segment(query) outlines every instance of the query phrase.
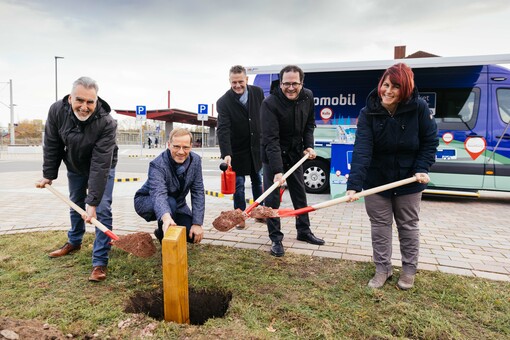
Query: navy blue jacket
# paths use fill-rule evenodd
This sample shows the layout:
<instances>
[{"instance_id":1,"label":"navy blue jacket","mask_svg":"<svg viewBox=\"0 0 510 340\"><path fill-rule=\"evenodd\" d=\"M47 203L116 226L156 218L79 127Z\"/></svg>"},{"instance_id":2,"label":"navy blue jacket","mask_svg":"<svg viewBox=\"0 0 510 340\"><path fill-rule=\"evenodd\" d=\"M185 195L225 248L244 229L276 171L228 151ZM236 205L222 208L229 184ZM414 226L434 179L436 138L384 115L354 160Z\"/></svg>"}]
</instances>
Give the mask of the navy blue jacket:
<instances>
[{"instance_id":1,"label":"navy blue jacket","mask_svg":"<svg viewBox=\"0 0 510 340\"><path fill-rule=\"evenodd\" d=\"M205 194L203 182L201 160L200 156L194 152L190 152L190 162L185 174L185 180L182 190L177 176L170 161L170 151L166 150L149 163L148 179L140 189L135 193L135 209L137 212L146 210L152 210L157 220L160 220L164 213L173 213L168 202L169 195L175 199L177 204L175 213L185 214L192 217L192 224L203 225L205 209ZM151 204L151 209L147 209L147 207L136 207L137 202L142 202L146 200L137 200L141 196L150 196ZM186 197L191 191L191 211L186 202ZM151 220L148 213L147 216L143 216L147 221Z\"/></svg>"},{"instance_id":2,"label":"navy blue jacket","mask_svg":"<svg viewBox=\"0 0 510 340\"><path fill-rule=\"evenodd\" d=\"M435 155L438 144L436 123L425 101L418 96L416 87L409 101L405 103L399 103L393 118L382 105L376 89L371 92L367 98L366 106L362 109L358 118L356 136L350 172L346 190L354 190L358 192L364 189L368 189L413 176L416 173L427 173L435 160ZM415 182L407 185L383 192L384 196L409 194L419 192L425 189L427 185Z\"/></svg>"}]
</instances>

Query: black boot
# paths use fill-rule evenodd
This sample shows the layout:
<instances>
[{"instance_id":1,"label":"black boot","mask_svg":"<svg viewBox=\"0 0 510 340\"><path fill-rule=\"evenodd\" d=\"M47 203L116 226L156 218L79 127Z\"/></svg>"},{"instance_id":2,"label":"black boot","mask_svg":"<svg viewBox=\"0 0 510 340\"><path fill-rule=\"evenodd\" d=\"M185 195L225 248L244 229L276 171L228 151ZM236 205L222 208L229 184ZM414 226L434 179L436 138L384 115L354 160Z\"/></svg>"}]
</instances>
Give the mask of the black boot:
<instances>
[{"instance_id":1,"label":"black boot","mask_svg":"<svg viewBox=\"0 0 510 340\"><path fill-rule=\"evenodd\" d=\"M271 255L276 257L280 257L284 256L285 252L284 248L281 241L273 241L272 244L270 253Z\"/></svg>"},{"instance_id":2,"label":"black boot","mask_svg":"<svg viewBox=\"0 0 510 340\"><path fill-rule=\"evenodd\" d=\"M162 229L162 225L163 225L162 221L158 221L158 227L155 229L154 234L160 243L161 244L162 242L163 237L164 239L164 234Z\"/></svg>"}]
</instances>

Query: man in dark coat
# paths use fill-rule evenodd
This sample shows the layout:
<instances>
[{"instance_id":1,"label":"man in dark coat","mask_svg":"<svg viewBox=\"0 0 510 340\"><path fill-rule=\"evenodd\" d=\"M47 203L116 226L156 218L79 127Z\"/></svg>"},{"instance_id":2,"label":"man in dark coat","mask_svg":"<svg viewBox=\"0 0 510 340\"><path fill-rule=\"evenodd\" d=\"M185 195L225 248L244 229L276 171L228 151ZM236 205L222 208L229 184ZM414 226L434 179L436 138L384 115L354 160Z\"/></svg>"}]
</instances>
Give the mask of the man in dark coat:
<instances>
[{"instance_id":1,"label":"man in dark coat","mask_svg":"<svg viewBox=\"0 0 510 340\"><path fill-rule=\"evenodd\" d=\"M92 78L82 77L74 82L71 94L56 102L50 108L45 126L43 176L36 186L43 189L47 183L51 185L53 180L57 179L59 167L63 160L66 165L70 196L70 200L75 203L87 212L87 216L82 216L72 209L70 214L71 222L71 228L68 233L68 242L61 248L50 253L49 257L54 258L64 256L80 249L85 229L84 221L90 223L92 218L96 218L108 228L112 230L112 214L111 207L118 148L116 144L116 134L117 124L110 114L110 107L106 102L97 96L98 85ZM93 269L89 281L102 281L106 279L106 272L108 261L108 253L111 248L108 236L96 228L96 237L94 243L92 255L92 263Z\"/></svg>"},{"instance_id":2,"label":"man in dark coat","mask_svg":"<svg viewBox=\"0 0 510 340\"><path fill-rule=\"evenodd\" d=\"M217 102L218 120L218 128L217 132L221 155L225 161L236 173L236 189L234 195L234 209L246 210L245 189L245 176L249 175L251 180L253 199L257 199L262 193L261 163L260 156L260 106L264 98L263 90L255 86L247 85L246 69L237 64L230 69L229 76L231 87ZM244 221L237 227L242 230L245 226Z\"/></svg>"},{"instance_id":3,"label":"man in dark coat","mask_svg":"<svg viewBox=\"0 0 510 340\"><path fill-rule=\"evenodd\" d=\"M197 243L201 242L203 235L203 225L205 210L205 196L202 172L201 159L199 155L191 151L192 147L192 136L190 132L182 127L171 131L169 138L167 150L162 153L149 164L148 179L136 193L134 199L135 211L147 221L158 221L158 227L155 231L155 236L161 242L169 226L185 226L187 231L187 241ZM190 192L192 209L187 204L186 197Z\"/></svg>"},{"instance_id":4,"label":"man in dark coat","mask_svg":"<svg viewBox=\"0 0 510 340\"><path fill-rule=\"evenodd\" d=\"M314 103L313 94L310 90L303 87L304 73L298 66L290 65L280 70L280 87L275 89L264 101L261 107L262 144L264 184L267 188L275 182L284 183L283 174L302 158L304 153L308 153L310 160L316 157L313 134L315 127ZM302 167L298 167L287 179L289 192L295 209L306 207L307 203ZM271 255L278 257L285 255L282 243L283 235L279 218L269 218L267 222L269 237L272 242ZM308 214L301 214L296 218L297 240L319 245L324 245L324 240L318 238L311 232ZM265 200L266 207L279 208L280 202L279 192L273 192Z\"/></svg>"}]
</instances>

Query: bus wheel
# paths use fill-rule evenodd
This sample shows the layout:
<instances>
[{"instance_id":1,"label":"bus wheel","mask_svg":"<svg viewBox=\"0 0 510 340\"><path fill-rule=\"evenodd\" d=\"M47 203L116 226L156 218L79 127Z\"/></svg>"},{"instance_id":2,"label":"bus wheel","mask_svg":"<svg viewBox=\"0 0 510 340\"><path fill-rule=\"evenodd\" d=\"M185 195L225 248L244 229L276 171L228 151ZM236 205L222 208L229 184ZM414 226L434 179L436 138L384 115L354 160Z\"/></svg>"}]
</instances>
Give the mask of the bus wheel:
<instances>
[{"instance_id":1,"label":"bus wheel","mask_svg":"<svg viewBox=\"0 0 510 340\"><path fill-rule=\"evenodd\" d=\"M328 162L319 159L315 159L306 161L303 166L304 180L306 192L316 194L327 193L329 189L329 173L330 169Z\"/></svg>"}]
</instances>

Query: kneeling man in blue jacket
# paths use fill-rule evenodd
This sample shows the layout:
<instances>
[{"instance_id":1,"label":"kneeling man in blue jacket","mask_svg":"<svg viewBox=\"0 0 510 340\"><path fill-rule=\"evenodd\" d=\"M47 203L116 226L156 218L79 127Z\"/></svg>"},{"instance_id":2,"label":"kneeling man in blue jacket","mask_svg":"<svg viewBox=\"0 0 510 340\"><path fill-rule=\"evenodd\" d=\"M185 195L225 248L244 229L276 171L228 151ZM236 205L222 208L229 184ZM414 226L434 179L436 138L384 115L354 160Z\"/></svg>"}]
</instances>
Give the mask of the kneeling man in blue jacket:
<instances>
[{"instance_id":1,"label":"kneeling man in blue jacket","mask_svg":"<svg viewBox=\"0 0 510 340\"><path fill-rule=\"evenodd\" d=\"M167 149L156 158L150 162L147 181L136 193L134 199L135 212L147 221L158 221L158 227L155 231L155 236L161 242L169 226L185 226L187 231L187 242L200 243L203 237L203 226L205 207L205 196L202 173L201 159L199 155L191 151L192 145L192 135L187 129L179 128L170 132ZM191 192L191 210L186 201L186 196Z\"/></svg>"}]
</instances>

